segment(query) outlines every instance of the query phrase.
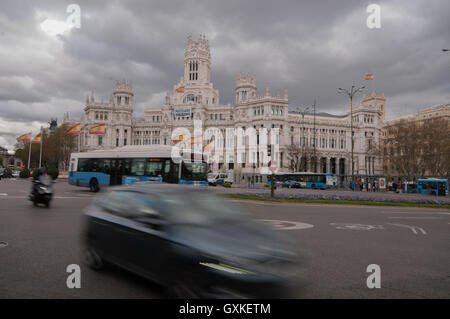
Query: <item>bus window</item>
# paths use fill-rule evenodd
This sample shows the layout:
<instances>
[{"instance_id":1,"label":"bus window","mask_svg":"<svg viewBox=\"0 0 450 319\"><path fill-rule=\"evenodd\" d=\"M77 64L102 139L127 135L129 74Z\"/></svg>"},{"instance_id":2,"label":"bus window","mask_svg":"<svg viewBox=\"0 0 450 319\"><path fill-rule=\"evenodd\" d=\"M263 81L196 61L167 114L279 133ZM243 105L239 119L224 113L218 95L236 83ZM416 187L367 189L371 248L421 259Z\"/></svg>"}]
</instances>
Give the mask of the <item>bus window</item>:
<instances>
[{"instance_id":1,"label":"bus window","mask_svg":"<svg viewBox=\"0 0 450 319\"><path fill-rule=\"evenodd\" d=\"M88 170L88 159L82 158L81 157L78 161L78 168L77 170L81 172L87 172Z\"/></svg>"},{"instance_id":2,"label":"bus window","mask_svg":"<svg viewBox=\"0 0 450 319\"><path fill-rule=\"evenodd\" d=\"M165 174L169 174L170 172L170 162L171 162L170 160L166 160L165 163L165 167L164 172Z\"/></svg>"},{"instance_id":3,"label":"bus window","mask_svg":"<svg viewBox=\"0 0 450 319\"><path fill-rule=\"evenodd\" d=\"M131 175L134 176L143 176L145 172L145 166L146 160L142 158L136 158L132 160L131 171Z\"/></svg>"},{"instance_id":4,"label":"bus window","mask_svg":"<svg viewBox=\"0 0 450 319\"><path fill-rule=\"evenodd\" d=\"M147 162L146 170L145 172L145 176L156 177L162 175L163 169L163 162L157 162L151 161L153 162Z\"/></svg>"},{"instance_id":5,"label":"bus window","mask_svg":"<svg viewBox=\"0 0 450 319\"><path fill-rule=\"evenodd\" d=\"M103 159L103 167L102 171L107 174L111 174L111 159Z\"/></svg>"}]
</instances>

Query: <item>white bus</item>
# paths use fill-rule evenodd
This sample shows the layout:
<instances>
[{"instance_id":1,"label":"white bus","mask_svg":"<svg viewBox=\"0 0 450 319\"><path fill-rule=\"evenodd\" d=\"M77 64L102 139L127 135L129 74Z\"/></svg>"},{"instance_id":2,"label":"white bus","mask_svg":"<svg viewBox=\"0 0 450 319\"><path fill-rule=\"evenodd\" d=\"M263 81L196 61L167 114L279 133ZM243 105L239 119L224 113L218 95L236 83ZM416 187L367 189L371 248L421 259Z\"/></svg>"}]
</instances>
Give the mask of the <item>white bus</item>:
<instances>
[{"instance_id":1,"label":"white bus","mask_svg":"<svg viewBox=\"0 0 450 319\"><path fill-rule=\"evenodd\" d=\"M101 150L89 152L73 153L71 155L69 171L69 183L73 185L89 187L91 191L96 192L103 186L112 185L126 185L138 182L160 182L207 186L207 164L204 160L202 155L195 154L198 159L194 160L194 153L186 153L178 158L172 158L172 146L162 145L156 146L126 146L108 150Z\"/></svg>"}]
</instances>

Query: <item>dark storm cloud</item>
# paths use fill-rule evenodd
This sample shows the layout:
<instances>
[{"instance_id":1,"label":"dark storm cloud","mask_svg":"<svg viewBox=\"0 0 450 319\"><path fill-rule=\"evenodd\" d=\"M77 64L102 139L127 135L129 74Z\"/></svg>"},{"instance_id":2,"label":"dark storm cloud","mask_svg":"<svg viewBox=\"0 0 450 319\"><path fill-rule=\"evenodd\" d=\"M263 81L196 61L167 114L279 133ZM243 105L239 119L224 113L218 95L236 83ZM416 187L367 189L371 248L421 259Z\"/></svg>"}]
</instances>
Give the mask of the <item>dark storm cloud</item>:
<instances>
[{"instance_id":1,"label":"dark storm cloud","mask_svg":"<svg viewBox=\"0 0 450 319\"><path fill-rule=\"evenodd\" d=\"M14 144L14 137L29 128L37 129L53 116L62 119L64 112L69 111L74 119L81 117L86 95L93 89L97 99L108 100L113 88L113 80L132 79L135 92L135 116L142 116L145 106L159 107L162 103L165 92L170 90L183 74L183 55L187 35L192 34L195 40L201 32L209 38L212 55L212 82L220 90L222 103L233 103L235 77L241 72L255 74L259 91L264 92L266 84L270 85L272 93L288 88L291 106L311 104L316 97L320 111L346 113L348 102L345 97L336 94L337 88L358 85L367 85L367 94L372 89L386 94L388 118L412 113L429 106L450 102L450 54L444 54L439 50L450 45L448 36L450 3L444 0L429 2L416 0L410 1L211 1L75 1L80 5L82 15L81 28L54 37L44 33L39 26L45 19L66 20L66 6L74 1L50 1L1 1L0 9L0 144L10 147ZM366 6L373 2L381 5L382 29L371 30L366 27ZM364 81L364 73L375 73L375 81L368 83Z\"/></svg>"}]
</instances>

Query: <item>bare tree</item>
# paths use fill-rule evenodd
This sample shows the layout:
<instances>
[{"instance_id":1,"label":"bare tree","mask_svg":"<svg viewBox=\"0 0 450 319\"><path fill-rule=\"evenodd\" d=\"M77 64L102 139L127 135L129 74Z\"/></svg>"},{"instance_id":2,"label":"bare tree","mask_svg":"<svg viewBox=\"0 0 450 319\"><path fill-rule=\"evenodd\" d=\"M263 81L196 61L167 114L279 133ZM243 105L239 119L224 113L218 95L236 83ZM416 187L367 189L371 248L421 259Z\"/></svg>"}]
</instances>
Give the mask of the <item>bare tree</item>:
<instances>
[{"instance_id":1,"label":"bare tree","mask_svg":"<svg viewBox=\"0 0 450 319\"><path fill-rule=\"evenodd\" d=\"M300 170L301 158L301 157L303 153L302 148L299 144L293 143L286 148L286 155L289 162L289 167L292 172L296 172Z\"/></svg>"},{"instance_id":2,"label":"bare tree","mask_svg":"<svg viewBox=\"0 0 450 319\"><path fill-rule=\"evenodd\" d=\"M449 175L450 169L450 128L448 120L440 118L411 122L410 121L402 120L387 129L382 154L385 165L385 174L390 175L404 176L410 179L416 179L425 175L444 176Z\"/></svg>"}]
</instances>

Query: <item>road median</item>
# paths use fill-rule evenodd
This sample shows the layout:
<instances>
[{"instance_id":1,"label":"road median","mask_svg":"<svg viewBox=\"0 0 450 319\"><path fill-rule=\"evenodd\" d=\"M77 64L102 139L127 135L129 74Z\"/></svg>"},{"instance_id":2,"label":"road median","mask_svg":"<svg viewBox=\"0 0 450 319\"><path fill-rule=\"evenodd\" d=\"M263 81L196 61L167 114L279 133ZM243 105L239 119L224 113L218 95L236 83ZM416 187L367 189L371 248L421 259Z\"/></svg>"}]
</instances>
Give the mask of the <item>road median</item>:
<instances>
[{"instance_id":1,"label":"road median","mask_svg":"<svg viewBox=\"0 0 450 319\"><path fill-rule=\"evenodd\" d=\"M427 208L450 209L450 204L444 202L439 200L430 199L417 201L408 201L396 199L381 200L377 199L366 199L355 196L344 196L346 198L340 198L343 196L336 195L320 195L297 197L285 194L278 194L273 198L268 194L242 193L237 193L233 194L225 194L224 196L235 199L248 200L254 200L271 202L294 203L305 203L328 204L337 205L335 204L346 205L382 206L412 207Z\"/></svg>"}]
</instances>

